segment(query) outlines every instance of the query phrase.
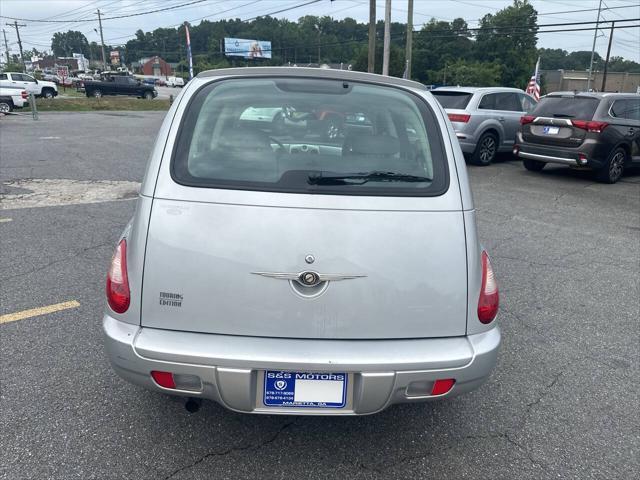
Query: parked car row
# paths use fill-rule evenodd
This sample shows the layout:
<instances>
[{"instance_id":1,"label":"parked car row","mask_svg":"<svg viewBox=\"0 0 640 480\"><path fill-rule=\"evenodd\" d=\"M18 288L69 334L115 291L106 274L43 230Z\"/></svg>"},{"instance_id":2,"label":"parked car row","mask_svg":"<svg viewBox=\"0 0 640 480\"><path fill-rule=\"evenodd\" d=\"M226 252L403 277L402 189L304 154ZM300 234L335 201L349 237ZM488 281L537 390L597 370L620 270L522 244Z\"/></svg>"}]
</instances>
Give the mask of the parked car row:
<instances>
[{"instance_id":1,"label":"parked car row","mask_svg":"<svg viewBox=\"0 0 640 480\"><path fill-rule=\"evenodd\" d=\"M532 171L540 171L549 163L567 165L573 168L593 170L596 180L607 183L615 183L620 179L626 167L640 162L640 94L566 92L557 92L544 96L539 102L519 89L505 88L476 88L442 87L431 92L444 108L455 130L461 148L470 163L478 165L489 165L499 152L510 151L523 160L524 167Z\"/></svg>"},{"instance_id":2,"label":"parked car row","mask_svg":"<svg viewBox=\"0 0 640 480\"><path fill-rule=\"evenodd\" d=\"M58 95L58 90L57 86L54 82L43 80L38 80L32 76L23 73L13 72L2 72L0 75L0 87L11 88L17 88L26 90L28 94L32 93L37 97L52 98Z\"/></svg>"}]
</instances>

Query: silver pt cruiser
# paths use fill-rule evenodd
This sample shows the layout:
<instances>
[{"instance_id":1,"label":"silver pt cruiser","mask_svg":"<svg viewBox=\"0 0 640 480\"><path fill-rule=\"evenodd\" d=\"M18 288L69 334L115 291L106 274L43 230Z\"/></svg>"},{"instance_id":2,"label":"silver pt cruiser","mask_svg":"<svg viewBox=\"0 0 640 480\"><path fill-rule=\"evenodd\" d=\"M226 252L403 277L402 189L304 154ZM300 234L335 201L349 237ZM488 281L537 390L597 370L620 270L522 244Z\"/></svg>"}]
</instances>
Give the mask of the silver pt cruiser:
<instances>
[{"instance_id":1,"label":"silver pt cruiser","mask_svg":"<svg viewBox=\"0 0 640 480\"><path fill-rule=\"evenodd\" d=\"M495 321L498 309L498 290L489 259L478 239L474 206L462 152L445 111L420 83L365 73L314 69L269 67L215 70L201 73L183 89L167 114L150 157L134 217L119 239L107 276L107 307L103 321L106 349L114 370L128 381L156 391L187 397L192 406L205 397L237 412L277 414L352 415L377 413L392 404L446 398L476 389L487 379L495 365L501 336ZM331 117L334 135L324 135L323 120ZM266 110L270 115L246 114Z\"/></svg>"}]
</instances>

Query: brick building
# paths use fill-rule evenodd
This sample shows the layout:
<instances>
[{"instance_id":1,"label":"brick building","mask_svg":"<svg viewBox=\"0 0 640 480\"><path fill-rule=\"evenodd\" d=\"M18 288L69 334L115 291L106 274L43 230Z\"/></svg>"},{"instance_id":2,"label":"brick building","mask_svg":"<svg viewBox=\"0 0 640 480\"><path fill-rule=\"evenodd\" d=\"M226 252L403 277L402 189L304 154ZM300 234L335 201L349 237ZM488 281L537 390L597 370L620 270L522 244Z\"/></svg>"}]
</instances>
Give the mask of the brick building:
<instances>
[{"instance_id":1,"label":"brick building","mask_svg":"<svg viewBox=\"0 0 640 480\"><path fill-rule=\"evenodd\" d=\"M141 74L146 75L158 77L165 76L173 76L173 70L170 64L158 56L153 56L155 57L141 59L136 66L139 68Z\"/></svg>"}]
</instances>

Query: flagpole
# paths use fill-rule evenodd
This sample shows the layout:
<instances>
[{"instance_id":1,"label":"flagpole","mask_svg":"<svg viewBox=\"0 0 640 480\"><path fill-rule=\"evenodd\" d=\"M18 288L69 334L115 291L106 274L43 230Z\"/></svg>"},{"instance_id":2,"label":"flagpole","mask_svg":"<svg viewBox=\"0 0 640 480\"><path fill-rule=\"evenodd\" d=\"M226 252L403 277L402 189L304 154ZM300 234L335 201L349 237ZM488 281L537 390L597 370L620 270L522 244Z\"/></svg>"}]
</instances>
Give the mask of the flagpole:
<instances>
[{"instance_id":1,"label":"flagpole","mask_svg":"<svg viewBox=\"0 0 640 480\"><path fill-rule=\"evenodd\" d=\"M193 65L191 47L189 30L186 21L184 25L185 27L186 38L187 44L187 51L189 62L189 79L191 80L193 77Z\"/></svg>"}]
</instances>

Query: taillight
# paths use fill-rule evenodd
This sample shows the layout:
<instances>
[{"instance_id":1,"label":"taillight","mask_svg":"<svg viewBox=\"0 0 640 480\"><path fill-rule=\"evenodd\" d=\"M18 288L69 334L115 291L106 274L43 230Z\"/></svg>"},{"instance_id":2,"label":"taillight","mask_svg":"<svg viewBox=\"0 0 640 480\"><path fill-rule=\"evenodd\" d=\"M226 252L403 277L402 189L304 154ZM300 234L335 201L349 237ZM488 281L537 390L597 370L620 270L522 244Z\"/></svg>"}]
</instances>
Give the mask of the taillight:
<instances>
[{"instance_id":1,"label":"taillight","mask_svg":"<svg viewBox=\"0 0 640 480\"><path fill-rule=\"evenodd\" d=\"M471 115L467 114L462 114L448 113L448 117L451 122L455 122L466 123L470 120Z\"/></svg>"},{"instance_id":2,"label":"taillight","mask_svg":"<svg viewBox=\"0 0 640 480\"><path fill-rule=\"evenodd\" d=\"M576 120L572 120L573 126L588 131L586 132L601 133L609 124L606 122L592 121Z\"/></svg>"},{"instance_id":3,"label":"taillight","mask_svg":"<svg viewBox=\"0 0 640 480\"><path fill-rule=\"evenodd\" d=\"M26 91L22 91L21 94L22 99L27 99L28 97L28 93Z\"/></svg>"},{"instance_id":4,"label":"taillight","mask_svg":"<svg viewBox=\"0 0 640 480\"><path fill-rule=\"evenodd\" d=\"M530 115L527 115L520 117L520 124L523 125L531 123L535 120L535 117Z\"/></svg>"},{"instance_id":5,"label":"taillight","mask_svg":"<svg viewBox=\"0 0 640 480\"><path fill-rule=\"evenodd\" d=\"M482 279L477 311L480 322L487 324L493 321L497 314L499 306L499 294L498 287L490 261L487 252L483 251L481 256L482 268Z\"/></svg>"},{"instance_id":6,"label":"taillight","mask_svg":"<svg viewBox=\"0 0 640 480\"><path fill-rule=\"evenodd\" d=\"M110 307L114 312L121 314L127 311L130 304L130 293L127 270L126 249L126 240L122 239L118 245L113 255L107 276L106 289L107 300Z\"/></svg>"}]
</instances>

